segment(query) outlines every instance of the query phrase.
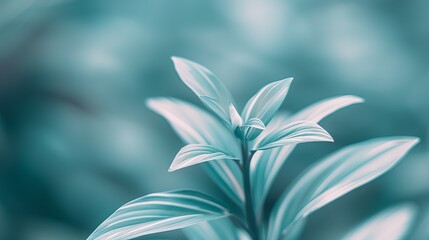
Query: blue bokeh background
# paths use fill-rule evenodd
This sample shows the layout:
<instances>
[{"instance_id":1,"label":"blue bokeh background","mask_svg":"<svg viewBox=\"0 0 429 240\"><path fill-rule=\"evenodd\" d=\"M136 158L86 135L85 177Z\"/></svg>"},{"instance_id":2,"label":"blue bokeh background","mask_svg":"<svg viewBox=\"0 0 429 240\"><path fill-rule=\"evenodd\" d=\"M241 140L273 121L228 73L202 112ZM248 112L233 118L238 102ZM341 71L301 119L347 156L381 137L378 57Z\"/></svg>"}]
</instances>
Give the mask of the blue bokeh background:
<instances>
[{"instance_id":1,"label":"blue bokeh background","mask_svg":"<svg viewBox=\"0 0 429 240\"><path fill-rule=\"evenodd\" d=\"M285 166L269 199L267 207L304 168L329 153L345 145L378 136L411 135L421 137L421 143L390 173L327 206L310 217L302 239L337 239L354 225L380 210L397 203L408 201L416 203L420 209L419 219L409 239L427 239L429 219L429 110L429 14L429 2L424 0L396 1L282 0L236 0L232 1L164 0L129 1L97 0L5 0L0 2L0 239L30 239L39 240L62 239L84 239L98 224L123 203L148 193L185 187L199 189L222 197L221 193L197 166L173 173L167 173L168 167L182 144L165 121L145 107L144 100L151 96L172 96L200 104L197 99L176 76L170 56L177 55L199 62L214 71L225 83L242 107L250 96L266 83L291 76L295 78L282 109L294 112L316 101L336 95L353 94L365 98L367 103L346 108L324 120L322 124L334 137L336 143L313 143L300 146ZM180 233L174 232L166 234L180 239Z\"/></svg>"}]
</instances>

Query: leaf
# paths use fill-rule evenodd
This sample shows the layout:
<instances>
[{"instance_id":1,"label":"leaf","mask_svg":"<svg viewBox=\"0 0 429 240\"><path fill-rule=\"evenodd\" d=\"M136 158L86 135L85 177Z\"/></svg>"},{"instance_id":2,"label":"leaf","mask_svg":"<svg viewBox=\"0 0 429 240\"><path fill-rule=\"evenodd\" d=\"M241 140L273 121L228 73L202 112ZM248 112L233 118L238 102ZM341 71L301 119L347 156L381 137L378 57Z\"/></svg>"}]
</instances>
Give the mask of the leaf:
<instances>
[{"instance_id":1,"label":"leaf","mask_svg":"<svg viewBox=\"0 0 429 240\"><path fill-rule=\"evenodd\" d=\"M275 114L281 105L288 91L293 78L288 78L283 80L282 80L271 83L267 85L261 89L249 100L245 106L241 115L245 123L250 119L255 118L260 119L266 126Z\"/></svg>"},{"instance_id":2,"label":"leaf","mask_svg":"<svg viewBox=\"0 0 429 240\"><path fill-rule=\"evenodd\" d=\"M286 145L306 142L321 141L333 141L332 137L321 127L317 124L313 122L300 121L296 121L288 124L280 128L269 133L263 138L260 141L256 146L255 150L264 150L279 147Z\"/></svg>"},{"instance_id":3,"label":"leaf","mask_svg":"<svg viewBox=\"0 0 429 240\"><path fill-rule=\"evenodd\" d=\"M197 164L210 161L223 160L239 160L239 157L232 156L218 148L214 146L207 145L201 144L189 144L182 148L176 156L174 160L169 169L170 172Z\"/></svg>"},{"instance_id":4,"label":"leaf","mask_svg":"<svg viewBox=\"0 0 429 240\"><path fill-rule=\"evenodd\" d=\"M416 206L409 204L404 204L402 205L390 208L379 213L363 223L353 230L342 239L345 240L350 240L373 239L380 239L399 240L404 238L409 231L415 218L417 214Z\"/></svg>"},{"instance_id":5,"label":"leaf","mask_svg":"<svg viewBox=\"0 0 429 240\"><path fill-rule=\"evenodd\" d=\"M222 106L218 100L207 96L201 96L200 99L205 106L219 117L220 120L227 126L231 126L231 124L230 117L225 117L226 115L224 108L224 106Z\"/></svg>"},{"instance_id":6,"label":"leaf","mask_svg":"<svg viewBox=\"0 0 429 240\"><path fill-rule=\"evenodd\" d=\"M178 57L172 57L176 70L181 79L202 101L206 106L226 122L230 121L229 112L229 104L234 102L230 93L220 80L208 69L196 63L186 59Z\"/></svg>"},{"instance_id":7,"label":"leaf","mask_svg":"<svg viewBox=\"0 0 429 240\"><path fill-rule=\"evenodd\" d=\"M186 235L187 239L192 240L210 239L211 240L251 240L250 236L243 230L239 228L228 218L222 218L204 222L182 229L185 235Z\"/></svg>"},{"instance_id":8,"label":"leaf","mask_svg":"<svg viewBox=\"0 0 429 240\"><path fill-rule=\"evenodd\" d=\"M246 127L253 128L261 130L264 130L265 129L265 125L260 119L256 118L252 118L250 119L242 126Z\"/></svg>"},{"instance_id":9,"label":"leaf","mask_svg":"<svg viewBox=\"0 0 429 240\"><path fill-rule=\"evenodd\" d=\"M290 189L281 196L275 205L270 216L269 224L268 239L273 240L288 234L289 226L329 203L360 186L365 184L385 173L395 165L419 140L413 137L392 137L375 139L348 146L310 167L303 174Z\"/></svg>"},{"instance_id":10,"label":"leaf","mask_svg":"<svg viewBox=\"0 0 429 240\"><path fill-rule=\"evenodd\" d=\"M265 131L265 126L263 122L260 119L256 118L251 118L244 124L240 127L242 137L241 135L241 137L247 141L250 141L257 137L264 129Z\"/></svg>"},{"instance_id":11,"label":"leaf","mask_svg":"<svg viewBox=\"0 0 429 240\"><path fill-rule=\"evenodd\" d=\"M102 240L130 239L150 234L168 231L182 228L202 222L224 217L229 215L228 211L215 199L209 196L199 192L190 190L180 190L176 191L150 194L132 201L122 206L101 224L88 238L88 240Z\"/></svg>"},{"instance_id":12,"label":"leaf","mask_svg":"<svg viewBox=\"0 0 429 240\"><path fill-rule=\"evenodd\" d=\"M188 144L202 144L211 145L217 147L225 152L231 153L232 156L239 156L241 160L241 149L239 143L228 129L207 112L191 104L172 98L151 98L146 103L148 107L165 118L183 141ZM206 169L208 174L215 182L233 201L239 205L243 204L244 196L241 171L235 162L229 161L211 161L201 166Z\"/></svg>"},{"instance_id":13,"label":"leaf","mask_svg":"<svg viewBox=\"0 0 429 240\"><path fill-rule=\"evenodd\" d=\"M279 171L295 147L295 145L288 145L284 147L255 152L251 164L251 174L253 198L257 212L261 212L261 208L268 193ZM341 96L323 100L304 109L291 117L285 113L280 113L270 122L265 130L258 137L255 142L259 141L269 133L292 121L311 121L318 122L330 114L344 107L361 102L364 100L355 96Z\"/></svg>"},{"instance_id":14,"label":"leaf","mask_svg":"<svg viewBox=\"0 0 429 240\"><path fill-rule=\"evenodd\" d=\"M236 127L242 126L243 122L241 117L238 113L236 109L233 104L230 104L229 111L230 109L231 123L231 124L234 130L235 130Z\"/></svg>"},{"instance_id":15,"label":"leaf","mask_svg":"<svg viewBox=\"0 0 429 240\"><path fill-rule=\"evenodd\" d=\"M303 120L315 122L318 122L328 115L340 109L350 105L364 102L364 99L356 96L350 95L346 95L344 96L334 97L323 100L312 105L299 112L292 117L289 121L296 121Z\"/></svg>"}]
</instances>

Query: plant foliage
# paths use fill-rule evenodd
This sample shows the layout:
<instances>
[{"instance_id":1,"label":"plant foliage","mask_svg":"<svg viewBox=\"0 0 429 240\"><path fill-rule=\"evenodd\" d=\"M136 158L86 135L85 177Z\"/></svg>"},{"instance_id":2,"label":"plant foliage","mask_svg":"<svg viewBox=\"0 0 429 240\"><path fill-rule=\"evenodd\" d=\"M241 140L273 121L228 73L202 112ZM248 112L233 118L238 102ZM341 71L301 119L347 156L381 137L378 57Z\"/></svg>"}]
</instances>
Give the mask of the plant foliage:
<instances>
[{"instance_id":1,"label":"plant foliage","mask_svg":"<svg viewBox=\"0 0 429 240\"><path fill-rule=\"evenodd\" d=\"M184 190L152 194L142 197L124 205L109 217L87 239L128 239L155 233L178 229L182 229L189 239L239 240L262 239L273 240L298 238L305 225L305 219L313 212L340 197L380 176L393 167L419 140L414 137L393 137L372 139L343 148L309 167L279 199L272 209L264 209L264 201L272 186L279 171L297 144L318 141L333 141L332 137L317 122L334 112L349 105L364 102L360 97L346 95L324 100L308 107L292 116L278 111L292 83L292 78L288 78L268 84L251 97L240 114L229 91L210 70L194 62L178 57L172 57L175 67L183 82L197 95L209 112L184 101L170 98L152 98L147 101L147 106L166 119L178 135L187 145L180 150L171 164L169 171L174 171L196 165L203 167L216 184L225 192L234 205L227 205L212 197L196 191ZM397 239L408 228L398 229L392 236L377 232L376 225L380 224L388 226L393 223L402 222L406 227L413 212L408 206L394 209L374 218L349 234L344 239L362 239L355 236L380 236L384 239Z\"/></svg>"}]
</instances>

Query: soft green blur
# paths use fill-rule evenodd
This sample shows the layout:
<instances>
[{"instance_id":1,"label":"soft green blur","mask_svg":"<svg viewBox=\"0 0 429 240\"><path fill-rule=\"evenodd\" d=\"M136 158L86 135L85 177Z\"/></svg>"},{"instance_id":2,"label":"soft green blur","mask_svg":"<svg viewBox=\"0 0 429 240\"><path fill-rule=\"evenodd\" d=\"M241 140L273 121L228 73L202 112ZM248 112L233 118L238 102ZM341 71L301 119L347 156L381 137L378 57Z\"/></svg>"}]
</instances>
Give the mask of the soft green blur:
<instances>
[{"instance_id":1,"label":"soft green blur","mask_svg":"<svg viewBox=\"0 0 429 240\"><path fill-rule=\"evenodd\" d=\"M421 143L392 172L329 205L310 217L302 239L337 239L353 226L378 211L394 204L408 201L416 203L421 209L417 226L409 239L423 239L428 236L429 212L429 66L429 2L425 0L393 1L242 0L228 1L168 0L2 0L0 4L0 239L69 240L86 238L92 230L122 204L147 193L178 188L196 188L218 196L223 195L197 166L172 173L167 172L169 165L182 144L164 120L146 108L143 101L150 96L172 96L200 104L197 99L176 75L170 57L175 55L191 59L213 70L234 94L240 106L261 87L270 82L291 76L295 78L282 109L294 112L316 101L336 95L353 94L365 98L366 103L342 110L321 123L335 139L335 143L313 143L300 146L287 163L268 201L267 207L304 168L330 152L352 143L378 136L409 135L421 137ZM178 232L165 234L174 238L184 237Z\"/></svg>"}]
</instances>

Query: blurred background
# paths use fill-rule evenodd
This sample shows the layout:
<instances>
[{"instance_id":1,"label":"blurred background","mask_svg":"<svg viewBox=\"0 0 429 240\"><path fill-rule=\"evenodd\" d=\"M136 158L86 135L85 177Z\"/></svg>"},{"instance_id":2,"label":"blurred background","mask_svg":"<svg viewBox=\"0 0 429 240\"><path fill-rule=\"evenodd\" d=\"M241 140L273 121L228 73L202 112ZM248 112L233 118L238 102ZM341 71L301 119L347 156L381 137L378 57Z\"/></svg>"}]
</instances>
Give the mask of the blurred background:
<instances>
[{"instance_id":1,"label":"blurred background","mask_svg":"<svg viewBox=\"0 0 429 240\"><path fill-rule=\"evenodd\" d=\"M302 239L337 239L354 225L380 210L398 203L412 202L420 206L419 218L410 239L427 239L429 220L429 66L429 2L425 0L398 1L394 0L351 1L329 0L241 0L229 1L167 0L125 1L103 0L1 0L0 5L0 239L70 240L86 238L104 219L125 202L148 193L179 188L195 188L220 196L220 191L197 166L173 173L167 173L168 167L182 144L165 121L144 106L145 99L151 96L172 96L200 104L197 99L176 76L170 56L175 55L191 59L213 70L225 83L241 106L264 84L291 76L295 78L282 109L294 112L318 100L337 95L352 94L366 98L366 103L338 111L321 123L335 138L335 143L312 143L298 147L285 166L268 200L267 207L304 168L329 153L346 145L378 136L409 135L421 137L421 142L393 171L327 206L310 217ZM175 238L183 237L179 231L166 234Z\"/></svg>"}]
</instances>

